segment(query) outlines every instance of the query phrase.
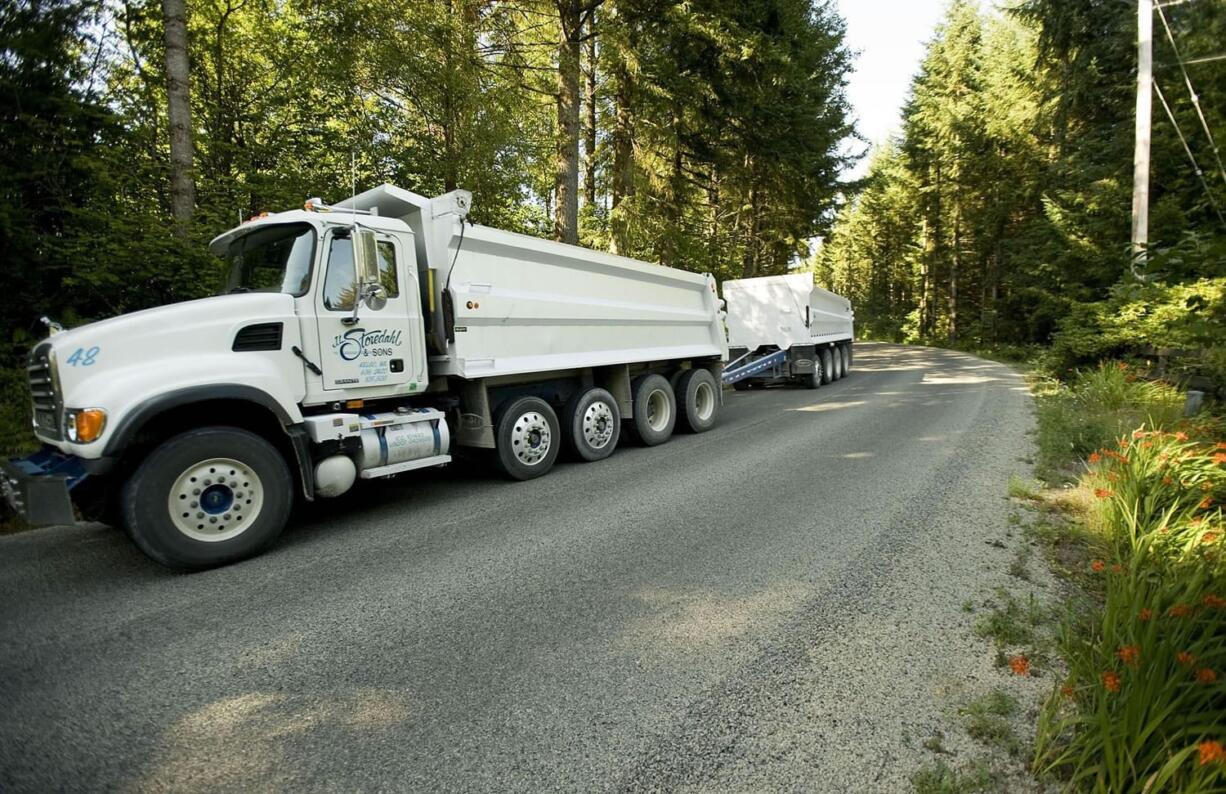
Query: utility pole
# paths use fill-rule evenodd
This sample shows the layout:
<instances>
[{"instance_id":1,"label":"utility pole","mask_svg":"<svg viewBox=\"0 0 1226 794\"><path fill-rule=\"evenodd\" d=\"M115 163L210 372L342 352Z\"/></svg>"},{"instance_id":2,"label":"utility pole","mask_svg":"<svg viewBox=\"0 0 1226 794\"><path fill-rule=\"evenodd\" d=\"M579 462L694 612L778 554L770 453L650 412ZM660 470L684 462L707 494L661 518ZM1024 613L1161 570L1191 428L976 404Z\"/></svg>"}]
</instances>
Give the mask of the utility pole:
<instances>
[{"instance_id":1,"label":"utility pole","mask_svg":"<svg viewBox=\"0 0 1226 794\"><path fill-rule=\"evenodd\" d=\"M1131 242L1132 265L1135 276L1137 265L1145 263L1148 238L1149 171L1151 130L1152 88L1152 42L1153 0L1138 0L1138 63L1135 132L1134 175Z\"/></svg>"}]
</instances>

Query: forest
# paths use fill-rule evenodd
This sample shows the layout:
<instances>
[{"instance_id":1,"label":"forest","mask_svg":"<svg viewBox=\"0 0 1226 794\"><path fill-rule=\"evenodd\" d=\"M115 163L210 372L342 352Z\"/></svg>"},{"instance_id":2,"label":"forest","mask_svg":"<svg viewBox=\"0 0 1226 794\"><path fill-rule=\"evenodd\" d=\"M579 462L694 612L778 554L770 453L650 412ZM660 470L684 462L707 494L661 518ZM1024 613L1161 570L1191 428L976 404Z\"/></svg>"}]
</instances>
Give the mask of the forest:
<instances>
[{"instance_id":1,"label":"forest","mask_svg":"<svg viewBox=\"0 0 1226 794\"><path fill-rule=\"evenodd\" d=\"M0 7L0 231L9 300L0 322L0 446L27 444L21 367L30 344L46 332L41 316L69 325L216 291L220 275L205 251L207 240L253 214L296 207L312 195L332 201L385 181L429 195L460 187L472 190L475 221L731 278L812 268L822 284L853 299L861 336L971 347L1046 345L1063 367L1111 355L1190 350L1184 365L1221 377L1226 303L1226 173L1211 135L1226 139L1226 61L1212 59L1226 39L1226 14L1217 0L1168 3L1155 23L1155 77L1164 103L1155 102L1150 250L1141 262L1129 253L1136 6L1122 0L1025 0L994 8L955 0L929 42L895 138L874 148L864 180L845 177L864 148L844 91L855 62L834 0L386 0L13 0Z\"/></svg>"},{"instance_id":2,"label":"forest","mask_svg":"<svg viewBox=\"0 0 1226 794\"><path fill-rule=\"evenodd\" d=\"M899 134L873 151L864 185L839 207L834 229L811 262L821 282L854 300L860 332L879 338L1005 350L1038 345L1056 371L1108 357L1169 358L1174 369L1223 382L1226 332L1226 175L1218 145L1226 140L1226 67L1221 44L1226 41L1226 5L1212 1L1157 4L1154 11L1154 77L1149 246L1139 257L1130 252L1137 28L1135 3L1108 0L1028 0L1001 10L983 11L975 3L953 2L930 43L906 104Z\"/></svg>"}]
</instances>

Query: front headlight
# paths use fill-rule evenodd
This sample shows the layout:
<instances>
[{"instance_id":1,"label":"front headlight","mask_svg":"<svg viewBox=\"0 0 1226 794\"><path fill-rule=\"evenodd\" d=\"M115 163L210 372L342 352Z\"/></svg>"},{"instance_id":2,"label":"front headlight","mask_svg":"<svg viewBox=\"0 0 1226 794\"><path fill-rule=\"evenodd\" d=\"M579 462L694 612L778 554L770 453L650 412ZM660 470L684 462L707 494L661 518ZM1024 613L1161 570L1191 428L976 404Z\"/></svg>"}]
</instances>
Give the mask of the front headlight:
<instances>
[{"instance_id":1,"label":"front headlight","mask_svg":"<svg viewBox=\"0 0 1226 794\"><path fill-rule=\"evenodd\" d=\"M106 411L96 408L89 408L85 409L68 409L65 414L65 422L68 439L75 443L89 443L98 439L103 433L106 423Z\"/></svg>"}]
</instances>

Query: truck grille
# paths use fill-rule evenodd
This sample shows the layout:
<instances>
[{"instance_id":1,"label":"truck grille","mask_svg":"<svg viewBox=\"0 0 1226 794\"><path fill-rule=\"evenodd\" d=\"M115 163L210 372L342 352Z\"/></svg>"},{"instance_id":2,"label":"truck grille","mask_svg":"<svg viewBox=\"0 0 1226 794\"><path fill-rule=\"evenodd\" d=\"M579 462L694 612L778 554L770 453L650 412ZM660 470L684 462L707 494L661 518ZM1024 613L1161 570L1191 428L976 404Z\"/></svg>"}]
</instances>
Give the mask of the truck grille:
<instances>
[{"instance_id":1,"label":"truck grille","mask_svg":"<svg viewBox=\"0 0 1226 794\"><path fill-rule=\"evenodd\" d=\"M35 348L30 355L27 367L27 376L31 391L33 406L33 423L38 434L57 440L61 438L60 418L62 413L61 399L55 371L51 359L51 346L47 342Z\"/></svg>"}]
</instances>

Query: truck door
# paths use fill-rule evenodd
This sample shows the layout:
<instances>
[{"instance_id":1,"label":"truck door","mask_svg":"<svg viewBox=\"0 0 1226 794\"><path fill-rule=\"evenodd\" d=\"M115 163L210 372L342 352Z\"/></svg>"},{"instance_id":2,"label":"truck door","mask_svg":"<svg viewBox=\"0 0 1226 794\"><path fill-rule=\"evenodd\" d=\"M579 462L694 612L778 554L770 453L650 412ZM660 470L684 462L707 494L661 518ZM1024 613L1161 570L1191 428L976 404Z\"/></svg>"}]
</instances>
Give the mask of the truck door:
<instances>
[{"instance_id":1,"label":"truck door","mask_svg":"<svg viewBox=\"0 0 1226 794\"><path fill-rule=\"evenodd\" d=\"M357 322L352 322L357 286L351 239L347 229L332 229L326 236L324 243L324 271L316 299L323 385L326 390L373 390L391 392L417 375L420 352L414 341L414 323L420 322L413 280L406 271L408 256L399 240L379 232L377 248L381 279L388 296L387 304L377 311L365 305L358 307Z\"/></svg>"}]
</instances>

